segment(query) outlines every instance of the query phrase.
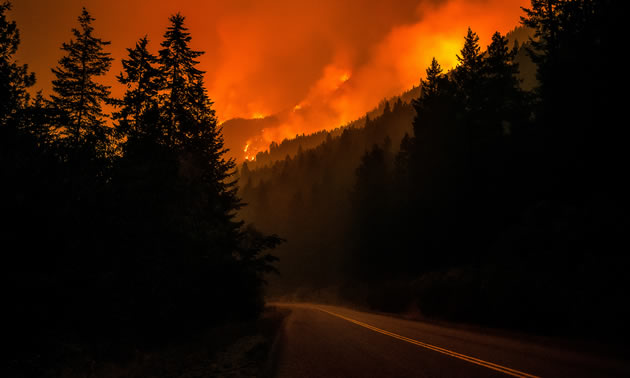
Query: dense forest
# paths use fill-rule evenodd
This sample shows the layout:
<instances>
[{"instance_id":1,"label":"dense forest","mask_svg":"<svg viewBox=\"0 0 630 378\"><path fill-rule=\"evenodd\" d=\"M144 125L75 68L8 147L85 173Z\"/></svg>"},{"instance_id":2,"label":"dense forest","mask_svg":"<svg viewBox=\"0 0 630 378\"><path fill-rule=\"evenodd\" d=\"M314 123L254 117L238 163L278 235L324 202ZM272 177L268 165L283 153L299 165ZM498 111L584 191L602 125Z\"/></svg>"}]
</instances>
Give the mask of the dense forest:
<instances>
[{"instance_id":1,"label":"dense forest","mask_svg":"<svg viewBox=\"0 0 630 378\"><path fill-rule=\"evenodd\" d=\"M279 247L281 277L274 279L271 294L293 298L340 300L387 311L415 311L429 317L553 334L572 335L579 328L589 337L621 340L628 330L624 302L630 260L625 250L628 221L621 105L616 56L622 42L620 3L606 0L533 0L529 8L523 10L522 27L513 31L515 43L497 32L484 50L475 31L467 30L455 69L445 72L435 59L420 82L420 95L410 103L394 100L380 115L366 119L364 128L347 128L312 149L299 149L296 155L252 170L247 162L240 170L241 196L249 205L241 214L267 231L279 232L288 242Z\"/></svg>"},{"instance_id":2,"label":"dense forest","mask_svg":"<svg viewBox=\"0 0 630 378\"><path fill-rule=\"evenodd\" d=\"M275 258L268 252L282 240L275 236L266 236L235 218L243 204L237 195L234 161L224 158L223 138L198 65L202 52L190 49L191 37L180 14L172 16L156 54L152 53L146 36L129 49L117 81L127 89L123 99L112 98L111 89L98 81L110 70L113 60L107 50L109 42L98 37L90 14L84 7L70 40L61 46L63 56L54 69L53 94L49 97L29 94L36 77L14 58L20 42L19 28L9 17L10 2L0 3L0 210L6 222L0 231L2 243L2 291L4 320L2 327L5 367L19 370L23 362L33 376L39 376L38 367L60 357L49 353L62 350L64 345L129 342L167 342L173 337L182 337L227 320L257 316L263 306L262 290L265 273L273 271ZM111 117L103 111L105 105L116 109Z\"/></svg>"},{"instance_id":3,"label":"dense forest","mask_svg":"<svg viewBox=\"0 0 630 378\"><path fill-rule=\"evenodd\" d=\"M77 345L133 345L165 343L235 319L252 319L260 314L268 297L341 302L375 310L552 335L577 336L620 343L628 334L630 312L625 305L630 259L627 252L628 205L619 53L623 48L621 2L614 0L532 0L516 29L506 35L495 33L488 46L480 46L479 36L470 28L463 37L455 68L445 71L434 58L416 87L394 98L386 99L363 117L334 129L277 142L238 168L225 147L225 139L238 128L260 129L275 119L218 121L199 66L203 52L191 48L192 37L181 14L172 15L159 43L154 48L147 35L128 48L116 81L126 93L117 99L101 79L113 69L108 40L100 38L91 14L84 7L53 71L52 94L33 93L36 78L25 63L15 60L21 38L8 1L0 2L0 208L6 223L0 232L2 244L3 349L4 369L42 377L42 370Z\"/></svg>"},{"instance_id":4,"label":"dense forest","mask_svg":"<svg viewBox=\"0 0 630 378\"><path fill-rule=\"evenodd\" d=\"M325 129L315 132L298 134L293 138L286 138L278 142L272 140L267 149L248 154L249 159L245 159L248 170L272 166L279 161L296 156L300 150L312 149L317 147L329 139L340 136L347 129L359 129L364 127L367 119L381 116L390 103L400 100L408 103L419 94L419 86L393 99L383 100L380 105L364 116L345 125L329 129ZM225 140L233 146L245 146L248 140L246 136L260 134L264 128L278 126L287 115L283 113L259 119L247 119L239 118L231 119L222 124ZM236 160L243 160L240 150L230 152ZM263 143L262 137L258 136L258 140L254 139L258 144Z\"/></svg>"}]
</instances>

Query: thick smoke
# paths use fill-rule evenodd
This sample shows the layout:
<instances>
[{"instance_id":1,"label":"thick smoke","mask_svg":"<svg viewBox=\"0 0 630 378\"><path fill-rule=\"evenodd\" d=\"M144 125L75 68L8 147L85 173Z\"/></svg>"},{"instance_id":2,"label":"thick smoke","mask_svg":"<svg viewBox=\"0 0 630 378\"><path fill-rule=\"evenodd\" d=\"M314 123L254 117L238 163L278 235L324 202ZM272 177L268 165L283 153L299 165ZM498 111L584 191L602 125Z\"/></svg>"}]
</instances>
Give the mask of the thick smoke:
<instances>
[{"instance_id":1,"label":"thick smoke","mask_svg":"<svg viewBox=\"0 0 630 378\"><path fill-rule=\"evenodd\" d=\"M242 36L243 40L235 44L250 46L252 60L242 60L242 51L234 50L224 64L226 75L215 76L214 87L218 99L224 93L235 98L216 108L225 115L248 117L281 113L277 127L265 128L259 135L251 136L248 155L252 157L254 150L265 149L271 141L278 141L296 134L340 126L361 116L385 98L399 94L417 84L434 55L446 69L456 66L456 53L461 47L468 26L480 35L482 45L487 44L495 30L505 33L519 24L520 6L527 5L527 1L518 0L458 1L417 1L397 4L373 3L363 5L333 2L310 9L298 9L278 4L269 14L244 28L234 25L225 29L229 37ZM253 39L247 36L258 30L264 30ZM239 72L238 78L231 77L228 72ZM265 13L259 8L253 12L259 16ZM246 101L236 101L241 96ZM235 71L230 70L234 67L241 67ZM231 146L240 151L240 146Z\"/></svg>"},{"instance_id":2,"label":"thick smoke","mask_svg":"<svg viewBox=\"0 0 630 378\"><path fill-rule=\"evenodd\" d=\"M453 67L468 26L480 35L482 44L486 45L494 31L506 32L518 25L521 6L528 6L528 0L402 0L394 2L357 0L324 0L304 2L289 0L254 0L214 1L192 0L175 3L170 0L147 0L130 2L126 0L94 1L67 0L60 2L41 0L21 0L15 3L16 17L22 29L23 41L21 60L30 62L39 76L39 87L48 92L50 84L50 70L60 55L58 47L71 36L69 31L84 3L97 19L96 26L98 34L112 41L111 50L115 59L120 60L139 37L148 34L156 51L169 15L179 11L186 16L195 48L206 51L201 60L203 69L207 70L207 85L220 121L236 118L259 118L277 114L275 125L237 139L258 141L257 145L248 147L250 155L275 140L342 125L361 116L385 98L398 94L418 84L433 55L446 68ZM107 81L115 85L113 78L121 69L117 63ZM231 150L243 151L245 145L230 145ZM119 95L123 89L114 87Z\"/></svg>"}]
</instances>

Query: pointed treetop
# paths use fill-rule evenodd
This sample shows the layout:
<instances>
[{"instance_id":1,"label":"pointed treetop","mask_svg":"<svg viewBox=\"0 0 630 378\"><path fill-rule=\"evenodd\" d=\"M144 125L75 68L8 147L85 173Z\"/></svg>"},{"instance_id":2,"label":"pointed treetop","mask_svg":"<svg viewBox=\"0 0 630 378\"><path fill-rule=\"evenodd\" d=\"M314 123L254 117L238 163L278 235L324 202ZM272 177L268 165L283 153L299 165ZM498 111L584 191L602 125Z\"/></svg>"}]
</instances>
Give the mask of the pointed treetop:
<instances>
[{"instance_id":1,"label":"pointed treetop","mask_svg":"<svg viewBox=\"0 0 630 378\"><path fill-rule=\"evenodd\" d=\"M92 17L86 8L87 7L82 7L82 12L78 19L79 21L82 26L86 25L87 26L91 29L90 23L96 19Z\"/></svg>"},{"instance_id":2,"label":"pointed treetop","mask_svg":"<svg viewBox=\"0 0 630 378\"><path fill-rule=\"evenodd\" d=\"M188 30L184 25L185 17L178 13L169 18L171 23L164 35L164 41L160 44L163 48L159 53L162 63L168 67L179 64L185 64L187 68L191 68L199 63L195 59L204 54L202 51L195 51L190 48L189 44L192 38ZM203 74L203 71L197 70L198 74Z\"/></svg>"},{"instance_id":3,"label":"pointed treetop","mask_svg":"<svg viewBox=\"0 0 630 378\"><path fill-rule=\"evenodd\" d=\"M460 52L457 56L458 64L453 74L453 79L459 89L460 93L467 102L473 98L478 97L476 92L480 90L479 86L483 70L483 57L479 43L479 36L469 28L464 40L464 44Z\"/></svg>"},{"instance_id":4,"label":"pointed treetop","mask_svg":"<svg viewBox=\"0 0 630 378\"><path fill-rule=\"evenodd\" d=\"M492 37L492 41L487 50L486 64L490 66L490 72L497 72L505 67L513 65L513 60L518 50L517 43L511 51L508 47L509 40L496 31Z\"/></svg>"},{"instance_id":5,"label":"pointed treetop","mask_svg":"<svg viewBox=\"0 0 630 378\"><path fill-rule=\"evenodd\" d=\"M484 76L486 79L486 86L491 86L486 91L486 95L489 96L493 93L498 93L500 98L501 96L504 102L509 93L517 97L519 96L520 81L518 77L519 69L519 65L514 59L518 50L514 49L510 50L508 47L509 40L497 32L493 35L491 44L487 47L487 53L483 63L484 65Z\"/></svg>"},{"instance_id":6,"label":"pointed treetop","mask_svg":"<svg viewBox=\"0 0 630 378\"><path fill-rule=\"evenodd\" d=\"M473 32L469 26L465 40L464 45L460 53L456 56L460 66L466 68L464 69L472 68L479 64L481 59L479 41L479 36L474 32Z\"/></svg>"},{"instance_id":7,"label":"pointed treetop","mask_svg":"<svg viewBox=\"0 0 630 378\"><path fill-rule=\"evenodd\" d=\"M189 88L197 86L203 82L203 77L204 71L199 70L197 67L200 62L196 59L205 53L204 52L192 50L190 44L192 38L184 24L185 18L179 13L170 17L171 24L167 29L164 35L164 39L161 44L162 48L159 52L159 62L162 67L163 74L166 80L166 88L171 91L171 101L178 102L181 91L185 92L185 88Z\"/></svg>"},{"instance_id":8,"label":"pointed treetop","mask_svg":"<svg viewBox=\"0 0 630 378\"><path fill-rule=\"evenodd\" d=\"M493 34L491 43L488 47L488 54L491 54L491 52L495 52L501 55L509 55L509 49L507 46L509 42L507 38L497 31ZM518 46L518 41L515 40L515 46Z\"/></svg>"},{"instance_id":9,"label":"pointed treetop","mask_svg":"<svg viewBox=\"0 0 630 378\"><path fill-rule=\"evenodd\" d=\"M110 87L99 83L95 79L100 76L106 75L110 68L113 60L108 52L104 51L104 47L111 43L92 36L93 28L91 24L94 19L84 7L78 19L80 25L79 29L71 29L76 39L72 39L67 43L63 43L61 49L66 53L59 61L58 65L52 71L56 78L53 82L53 91L52 100L55 106L64 116L65 120L58 125L65 136L71 136L75 144L88 137L92 139L96 138L100 143L105 144L107 129L104 125L105 115L102 110L102 104L111 102L110 96L111 92Z\"/></svg>"},{"instance_id":10,"label":"pointed treetop","mask_svg":"<svg viewBox=\"0 0 630 378\"><path fill-rule=\"evenodd\" d=\"M158 94L162 84L161 70L157 67L158 58L148 50L149 39L145 36L136 43L135 48L128 48L128 58L122 60L123 71L117 77L118 81L128 88L121 103L121 110L113 116L119 121L119 132L128 137L132 135L137 136L149 135L157 132L155 121L149 113L157 110L158 102Z\"/></svg>"},{"instance_id":11,"label":"pointed treetop","mask_svg":"<svg viewBox=\"0 0 630 378\"><path fill-rule=\"evenodd\" d=\"M421 92L423 97L428 96L432 96L438 93L438 87L439 81L442 77L443 72L442 68L434 56L431 63L431 64L426 70L426 79L421 81Z\"/></svg>"}]
</instances>

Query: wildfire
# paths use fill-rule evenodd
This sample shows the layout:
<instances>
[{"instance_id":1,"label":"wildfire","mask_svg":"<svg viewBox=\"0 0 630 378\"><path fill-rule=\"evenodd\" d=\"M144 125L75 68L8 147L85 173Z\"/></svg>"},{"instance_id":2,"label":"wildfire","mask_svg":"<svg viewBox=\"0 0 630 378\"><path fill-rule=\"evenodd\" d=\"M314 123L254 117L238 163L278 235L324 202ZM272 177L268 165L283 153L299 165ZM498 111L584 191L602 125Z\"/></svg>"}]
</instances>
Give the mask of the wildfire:
<instances>
[{"instance_id":1,"label":"wildfire","mask_svg":"<svg viewBox=\"0 0 630 378\"><path fill-rule=\"evenodd\" d=\"M530 0L486 0L482 1L449 0L400 2L400 6L378 5L380 2L366 2L364 17L350 18L342 17L344 25L349 22L360 29L363 21L372 26L369 33L354 33L355 28L342 29L333 40L320 40L316 33L313 48L303 52L300 42L311 37L312 25L322 25L331 29L331 24L310 23L305 19L282 18L280 24L288 22L292 24L292 33L286 33L287 28L257 28L267 23L254 16L250 20L261 20L261 25L245 25L236 21L225 37L238 38L239 44L225 44L239 49L227 51L210 91L215 94L218 118L246 118L265 121L249 123L231 146L238 154L238 160L255 160L256 154L267 150L271 142L281 143L284 139L340 126L359 118L376 106L383 99L401 94L419 83L434 56L446 72L455 66L468 26L479 35L482 48L489 44L492 34L497 30L504 34L518 24L522 6L527 6ZM325 4L331 3L320 16L326 16L330 12L346 9L346 2L321 0ZM280 40L290 36L290 43L266 43ZM274 17L280 13L271 12L268 16ZM328 16L327 22L338 18ZM275 64L281 57L283 64Z\"/></svg>"},{"instance_id":2,"label":"wildfire","mask_svg":"<svg viewBox=\"0 0 630 378\"><path fill-rule=\"evenodd\" d=\"M252 140L248 140L243 150L243 151L245 155L245 161L251 161L255 160L255 152L251 151L249 151L252 144Z\"/></svg>"}]
</instances>

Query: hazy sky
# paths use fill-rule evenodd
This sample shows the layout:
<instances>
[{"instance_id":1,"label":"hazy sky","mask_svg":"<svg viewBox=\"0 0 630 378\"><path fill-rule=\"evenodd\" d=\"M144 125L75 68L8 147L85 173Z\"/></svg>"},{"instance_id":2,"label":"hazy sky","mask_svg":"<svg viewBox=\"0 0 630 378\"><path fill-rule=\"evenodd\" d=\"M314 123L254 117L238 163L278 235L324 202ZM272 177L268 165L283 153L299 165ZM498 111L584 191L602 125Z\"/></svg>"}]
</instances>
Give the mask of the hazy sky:
<instances>
[{"instance_id":1,"label":"hazy sky","mask_svg":"<svg viewBox=\"0 0 630 378\"><path fill-rule=\"evenodd\" d=\"M82 6L86 6L95 19L95 35L113 42L109 49L116 61L107 82L113 84L115 95L123 90L113 82L113 76L121 71L120 59L141 36L148 35L154 52L158 49L170 15L181 11L193 36L193 48L205 51L200 67L207 71L207 85L220 122L235 117L254 118L289 110L310 109L317 117L296 116L275 130L267 130L266 140L337 126L359 117L385 97L396 95L418 83L433 56L446 68L453 66L468 26L479 34L484 47L495 30L505 33L519 24L520 6L528 6L529 0L399 0L395 1L355 0L320 0L314 1L282 0L232 0L228 1L188 0L13 0L14 9L12 15L21 30L22 42L18 56L21 62L28 63L38 76L37 87L49 92L51 77L50 70L61 56L60 43L69 40Z\"/></svg>"}]
</instances>

